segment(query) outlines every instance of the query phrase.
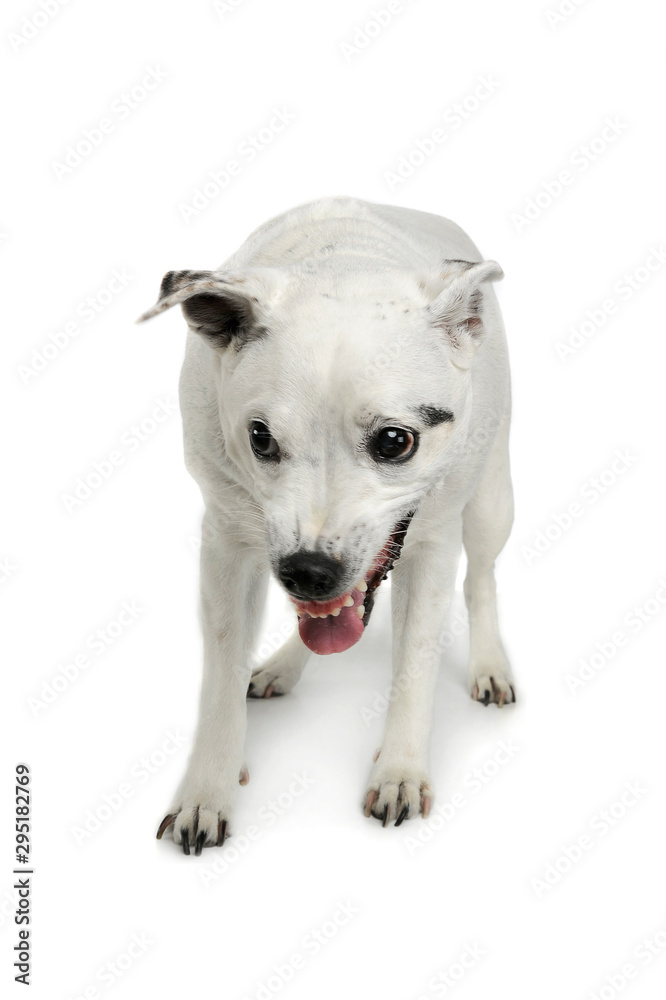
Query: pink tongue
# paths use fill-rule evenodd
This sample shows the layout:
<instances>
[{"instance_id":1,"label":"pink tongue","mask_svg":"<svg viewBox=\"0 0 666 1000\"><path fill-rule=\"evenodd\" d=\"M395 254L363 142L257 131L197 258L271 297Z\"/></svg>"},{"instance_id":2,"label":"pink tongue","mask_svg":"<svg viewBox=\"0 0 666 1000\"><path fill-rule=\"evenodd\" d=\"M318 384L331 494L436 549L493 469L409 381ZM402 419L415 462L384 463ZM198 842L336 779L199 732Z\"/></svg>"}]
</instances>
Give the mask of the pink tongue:
<instances>
[{"instance_id":1,"label":"pink tongue","mask_svg":"<svg viewBox=\"0 0 666 1000\"><path fill-rule=\"evenodd\" d=\"M345 651L359 641L364 631L363 620L358 616L357 607L343 607L337 617L311 618L305 614L299 618L299 633L303 642L311 651L321 655Z\"/></svg>"}]
</instances>

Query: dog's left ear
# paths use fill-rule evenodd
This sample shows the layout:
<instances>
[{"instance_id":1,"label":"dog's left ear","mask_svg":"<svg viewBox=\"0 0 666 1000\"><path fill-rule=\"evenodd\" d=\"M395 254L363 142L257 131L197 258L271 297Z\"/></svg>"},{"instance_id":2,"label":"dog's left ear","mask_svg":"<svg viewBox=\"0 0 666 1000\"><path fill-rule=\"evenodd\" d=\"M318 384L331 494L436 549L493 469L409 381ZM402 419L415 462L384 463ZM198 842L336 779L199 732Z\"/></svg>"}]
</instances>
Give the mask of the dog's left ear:
<instances>
[{"instance_id":1,"label":"dog's left ear","mask_svg":"<svg viewBox=\"0 0 666 1000\"><path fill-rule=\"evenodd\" d=\"M444 332L452 348L452 361L458 368L470 368L475 351L483 335L483 307L482 282L500 280L504 276L501 266L496 261L484 261L477 263L462 261L446 261L439 275L449 282L443 290L425 309L432 325Z\"/></svg>"},{"instance_id":2,"label":"dog's left ear","mask_svg":"<svg viewBox=\"0 0 666 1000\"><path fill-rule=\"evenodd\" d=\"M212 348L223 349L233 342L239 347L261 333L264 309L275 298L277 277L267 268L257 268L239 272L215 271L170 271L162 279L158 300L154 306L139 317L138 322L142 322L155 316L177 304L181 304L184 316L191 330L203 336Z\"/></svg>"}]
</instances>

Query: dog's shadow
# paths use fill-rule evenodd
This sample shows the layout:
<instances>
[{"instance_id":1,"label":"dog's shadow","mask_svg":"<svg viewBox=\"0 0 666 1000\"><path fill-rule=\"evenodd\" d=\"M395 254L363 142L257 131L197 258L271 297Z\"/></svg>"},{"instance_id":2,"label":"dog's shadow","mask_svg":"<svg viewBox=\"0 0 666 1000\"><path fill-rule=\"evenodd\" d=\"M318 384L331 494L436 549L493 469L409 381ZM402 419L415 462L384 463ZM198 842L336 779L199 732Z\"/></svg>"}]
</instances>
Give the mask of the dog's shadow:
<instances>
[{"instance_id":1,"label":"dog's shadow","mask_svg":"<svg viewBox=\"0 0 666 1000\"><path fill-rule=\"evenodd\" d=\"M375 750L380 746L391 693L391 632L389 588L380 593L368 630L359 643L346 652L330 656L311 656L300 681L288 694L267 699L248 699L248 731L246 758L251 777L249 787L240 791L237 817L241 826L264 818L288 831L295 824L330 824L332 818L347 822L362 816L361 805ZM431 749L431 775L435 789L445 789L454 783L462 765L472 766L479 756L479 748L493 744L505 730L510 713L471 700L467 678L468 638L463 594L456 592L450 618L457 626L444 633L438 682L433 706L434 722ZM294 796L295 779L299 774L307 787Z\"/></svg>"}]
</instances>

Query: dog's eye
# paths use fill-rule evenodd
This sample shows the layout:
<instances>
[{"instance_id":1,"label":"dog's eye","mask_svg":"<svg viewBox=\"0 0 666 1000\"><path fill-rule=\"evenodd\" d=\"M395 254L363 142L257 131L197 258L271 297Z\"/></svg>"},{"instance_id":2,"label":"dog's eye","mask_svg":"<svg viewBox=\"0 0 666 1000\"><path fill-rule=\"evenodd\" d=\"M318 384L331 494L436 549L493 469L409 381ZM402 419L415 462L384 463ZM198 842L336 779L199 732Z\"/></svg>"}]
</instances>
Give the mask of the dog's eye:
<instances>
[{"instance_id":1,"label":"dog's eye","mask_svg":"<svg viewBox=\"0 0 666 1000\"><path fill-rule=\"evenodd\" d=\"M407 459L415 452L417 445L417 435L413 432L399 427L389 427L381 429L371 442L371 449L374 459L382 461L398 461Z\"/></svg>"},{"instance_id":2,"label":"dog's eye","mask_svg":"<svg viewBox=\"0 0 666 1000\"><path fill-rule=\"evenodd\" d=\"M279 445L267 427L263 422L255 420L251 422L250 431L250 440L252 449L256 456L264 459L268 458L273 459L279 458Z\"/></svg>"}]
</instances>

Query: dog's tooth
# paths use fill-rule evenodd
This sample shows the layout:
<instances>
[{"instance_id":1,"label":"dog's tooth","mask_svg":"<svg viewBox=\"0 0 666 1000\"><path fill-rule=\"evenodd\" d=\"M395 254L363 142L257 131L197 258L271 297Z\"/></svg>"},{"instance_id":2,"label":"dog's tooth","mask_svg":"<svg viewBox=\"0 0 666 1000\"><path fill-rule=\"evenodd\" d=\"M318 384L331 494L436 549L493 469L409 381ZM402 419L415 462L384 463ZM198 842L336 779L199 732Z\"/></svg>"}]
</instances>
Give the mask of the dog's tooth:
<instances>
[{"instance_id":1,"label":"dog's tooth","mask_svg":"<svg viewBox=\"0 0 666 1000\"><path fill-rule=\"evenodd\" d=\"M352 596L348 595L343 605L345 607L352 607L354 604L354 600Z\"/></svg>"},{"instance_id":2,"label":"dog's tooth","mask_svg":"<svg viewBox=\"0 0 666 1000\"><path fill-rule=\"evenodd\" d=\"M366 580L362 579L355 585L355 589L359 590L361 592L366 592L368 588L367 589L367 585Z\"/></svg>"},{"instance_id":3,"label":"dog's tooth","mask_svg":"<svg viewBox=\"0 0 666 1000\"><path fill-rule=\"evenodd\" d=\"M341 611L341 608L338 608L331 612L331 616L336 617L338 617Z\"/></svg>"},{"instance_id":4,"label":"dog's tooth","mask_svg":"<svg viewBox=\"0 0 666 1000\"><path fill-rule=\"evenodd\" d=\"M365 608L363 604L362 604L358 606L356 610L359 618L361 619L364 617L365 613Z\"/></svg>"}]
</instances>

